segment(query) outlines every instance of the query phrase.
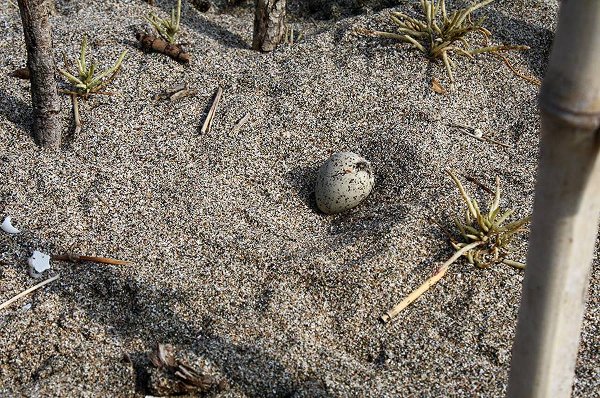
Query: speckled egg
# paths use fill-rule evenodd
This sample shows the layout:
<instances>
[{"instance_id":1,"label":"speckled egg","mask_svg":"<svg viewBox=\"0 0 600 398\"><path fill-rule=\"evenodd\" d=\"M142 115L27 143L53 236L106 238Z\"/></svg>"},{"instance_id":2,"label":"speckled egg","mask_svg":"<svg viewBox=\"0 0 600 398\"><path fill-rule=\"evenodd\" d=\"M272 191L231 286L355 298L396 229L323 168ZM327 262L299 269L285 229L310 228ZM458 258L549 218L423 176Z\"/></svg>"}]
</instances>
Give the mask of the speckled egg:
<instances>
[{"instance_id":1,"label":"speckled egg","mask_svg":"<svg viewBox=\"0 0 600 398\"><path fill-rule=\"evenodd\" d=\"M371 164L364 158L352 152L339 152L332 155L321 167L318 174L315 190L316 200L318 208L325 213L330 214L339 213L352 208L356 206L368 196L374 185L374 174Z\"/></svg>"}]
</instances>

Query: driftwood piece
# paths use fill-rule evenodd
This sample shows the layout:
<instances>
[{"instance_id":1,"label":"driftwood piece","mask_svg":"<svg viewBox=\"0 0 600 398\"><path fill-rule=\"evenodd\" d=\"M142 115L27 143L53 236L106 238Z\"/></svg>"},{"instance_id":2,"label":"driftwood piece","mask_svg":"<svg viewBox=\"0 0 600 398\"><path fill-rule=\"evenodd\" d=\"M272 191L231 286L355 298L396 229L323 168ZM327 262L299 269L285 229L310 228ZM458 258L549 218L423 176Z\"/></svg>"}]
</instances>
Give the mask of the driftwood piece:
<instances>
[{"instance_id":1,"label":"driftwood piece","mask_svg":"<svg viewBox=\"0 0 600 398\"><path fill-rule=\"evenodd\" d=\"M55 75L56 67L54 62L51 29L49 18L49 2L44 0L18 0L18 4L22 21L27 54L27 66L31 73L31 91L33 111L33 134L40 146L56 149L60 147L63 125L60 115L60 103Z\"/></svg>"},{"instance_id":2,"label":"driftwood piece","mask_svg":"<svg viewBox=\"0 0 600 398\"><path fill-rule=\"evenodd\" d=\"M252 48L259 51L268 52L274 50L276 46L282 42L286 33L285 16L286 18L286 0L255 0L255 12L253 42Z\"/></svg>"},{"instance_id":3,"label":"driftwood piece","mask_svg":"<svg viewBox=\"0 0 600 398\"><path fill-rule=\"evenodd\" d=\"M159 37L149 34L137 32L136 37L140 43L143 50L156 52L164 54L172 58L181 63L186 64L190 63L190 57L189 53L185 52L181 46L177 44L171 44Z\"/></svg>"}]
</instances>

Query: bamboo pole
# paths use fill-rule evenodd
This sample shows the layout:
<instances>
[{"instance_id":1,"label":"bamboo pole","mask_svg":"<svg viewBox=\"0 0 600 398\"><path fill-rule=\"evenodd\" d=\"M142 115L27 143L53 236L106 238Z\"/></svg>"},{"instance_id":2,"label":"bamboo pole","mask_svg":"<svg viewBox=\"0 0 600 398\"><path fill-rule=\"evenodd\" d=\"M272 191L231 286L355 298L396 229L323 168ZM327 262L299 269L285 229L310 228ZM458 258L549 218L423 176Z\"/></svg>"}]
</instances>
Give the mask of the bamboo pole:
<instances>
[{"instance_id":1,"label":"bamboo pole","mask_svg":"<svg viewBox=\"0 0 600 398\"><path fill-rule=\"evenodd\" d=\"M540 98L542 125L539 169L538 173L530 244L515 342L514 344L507 396L513 398L569 397L571 393L587 290L600 212L600 79L600 1L594 0L562 1L557 33Z\"/></svg>"}]
</instances>

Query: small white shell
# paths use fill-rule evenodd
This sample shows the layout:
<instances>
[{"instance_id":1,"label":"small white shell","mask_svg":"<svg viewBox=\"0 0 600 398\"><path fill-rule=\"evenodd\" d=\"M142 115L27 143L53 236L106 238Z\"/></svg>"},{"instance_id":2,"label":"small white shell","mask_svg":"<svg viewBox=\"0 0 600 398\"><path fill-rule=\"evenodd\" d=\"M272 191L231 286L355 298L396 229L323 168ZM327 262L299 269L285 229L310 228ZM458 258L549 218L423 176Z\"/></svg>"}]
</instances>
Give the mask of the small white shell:
<instances>
[{"instance_id":1,"label":"small white shell","mask_svg":"<svg viewBox=\"0 0 600 398\"><path fill-rule=\"evenodd\" d=\"M42 273L50 268L50 255L45 254L39 251L34 251L31 257L28 258L28 263L30 267L30 275L34 277L40 277Z\"/></svg>"},{"instance_id":2,"label":"small white shell","mask_svg":"<svg viewBox=\"0 0 600 398\"><path fill-rule=\"evenodd\" d=\"M371 164L364 158L352 152L335 153L323 164L319 170L315 190L316 199L318 208L325 213L330 214L339 213L352 208L356 206L368 196L374 185L374 174Z\"/></svg>"},{"instance_id":3,"label":"small white shell","mask_svg":"<svg viewBox=\"0 0 600 398\"><path fill-rule=\"evenodd\" d=\"M0 226L1 229L6 232L10 234L16 234L20 233L20 230L11 225L11 217L7 216L5 218Z\"/></svg>"}]
</instances>

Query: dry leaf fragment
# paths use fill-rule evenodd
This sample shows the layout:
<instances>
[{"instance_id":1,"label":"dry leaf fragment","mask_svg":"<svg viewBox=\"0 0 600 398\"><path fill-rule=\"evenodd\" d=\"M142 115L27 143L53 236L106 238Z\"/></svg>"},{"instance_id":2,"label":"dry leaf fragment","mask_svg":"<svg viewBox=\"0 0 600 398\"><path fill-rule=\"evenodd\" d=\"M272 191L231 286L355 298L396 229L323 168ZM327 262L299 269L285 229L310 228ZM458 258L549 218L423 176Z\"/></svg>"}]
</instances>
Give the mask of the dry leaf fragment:
<instances>
[{"instance_id":1,"label":"dry leaf fragment","mask_svg":"<svg viewBox=\"0 0 600 398\"><path fill-rule=\"evenodd\" d=\"M227 388L229 384L224 380L218 381L213 377L206 374L182 361L178 360L175 356L174 347L168 344L157 344L153 351L149 355L149 359L156 369L151 371L150 384L150 388L154 394L161 396L166 395L173 395L208 392L213 389L221 391Z\"/></svg>"},{"instance_id":2,"label":"dry leaf fragment","mask_svg":"<svg viewBox=\"0 0 600 398\"><path fill-rule=\"evenodd\" d=\"M189 89L186 84L182 83L168 89L163 92L156 95L154 99L157 100L163 100L168 99L171 101L175 101L184 97L193 96L197 94L197 90Z\"/></svg>"},{"instance_id":3,"label":"dry leaf fragment","mask_svg":"<svg viewBox=\"0 0 600 398\"><path fill-rule=\"evenodd\" d=\"M447 94L447 90L442 86L438 80L434 77L431 82L432 84L432 90L437 93L440 94L445 95Z\"/></svg>"}]
</instances>

